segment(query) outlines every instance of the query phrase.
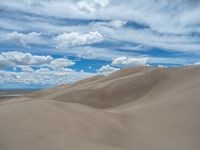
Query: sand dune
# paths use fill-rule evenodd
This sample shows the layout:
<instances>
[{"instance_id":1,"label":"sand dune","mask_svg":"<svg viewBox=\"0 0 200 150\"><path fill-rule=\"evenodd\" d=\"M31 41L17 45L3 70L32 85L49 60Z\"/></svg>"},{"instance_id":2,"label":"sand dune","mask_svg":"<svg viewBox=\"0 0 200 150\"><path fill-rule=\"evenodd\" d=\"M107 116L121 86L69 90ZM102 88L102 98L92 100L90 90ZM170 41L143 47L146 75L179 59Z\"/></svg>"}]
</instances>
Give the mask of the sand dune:
<instances>
[{"instance_id":1,"label":"sand dune","mask_svg":"<svg viewBox=\"0 0 200 150\"><path fill-rule=\"evenodd\" d=\"M190 67L170 68L142 67L125 69L106 77L101 76L95 77L78 82L72 85L63 85L56 88L43 91L39 91L24 95L19 98L0 103L0 150L69 150L200 150L200 86L200 66L188 66Z\"/></svg>"}]
</instances>

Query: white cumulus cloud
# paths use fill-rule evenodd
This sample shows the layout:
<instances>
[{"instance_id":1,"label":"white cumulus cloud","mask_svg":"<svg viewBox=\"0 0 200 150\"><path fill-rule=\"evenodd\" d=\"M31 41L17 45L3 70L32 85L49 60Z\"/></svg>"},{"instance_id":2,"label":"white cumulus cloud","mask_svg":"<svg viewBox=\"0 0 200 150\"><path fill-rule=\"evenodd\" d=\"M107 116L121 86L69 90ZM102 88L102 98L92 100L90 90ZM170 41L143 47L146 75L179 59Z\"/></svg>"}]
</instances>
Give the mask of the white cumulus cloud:
<instances>
[{"instance_id":1,"label":"white cumulus cloud","mask_svg":"<svg viewBox=\"0 0 200 150\"><path fill-rule=\"evenodd\" d=\"M90 31L92 32L82 34L78 32L65 33L59 34L59 35L55 37L55 41L58 43L58 47L64 47L73 46L77 46L89 44L98 43L103 41L103 36L97 31Z\"/></svg>"},{"instance_id":2,"label":"white cumulus cloud","mask_svg":"<svg viewBox=\"0 0 200 150\"><path fill-rule=\"evenodd\" d=\"M115 68L110 66L111 65L106 65L104 66L103 66L99 69L97 71L98 74L103 75L108 75L114 72L119 70L119 68Z\"/></svg>"},{"instance_id":3,"label":"white cumulus cloud","mask_svg":"<svg viewBox=\"0 0 200 150\"><path fill-rule=\"evenodd\" d=\"M24 53L15 51L11 51L9 52L2 52L0 55L0 68L13 67L13 68L19 66L39 66L44 65L49 63L54 59L50 56L41 56L33 55L29 53Z\"/></svg>"},{"instance_id":4,"label":"white cumulus cloud","mask_svg":"<svg viewBox=\"0 0 200 150\"><path fill-rule=\"evenodd\" d=\"M25 53L16 51L11 51L9 52L4 52L0 53L0 68L9 68L7 67L14 68L18 67L21 68L23 70L29 71L32 69L29 67L44 67L44 66L48 67L52 69L61 69L66 67L71 66L75 64L76 63L66 58L52 58L51 56L47 56L33 55L29 53Z\"/></svg>"},{"instance_id":5,"label":"white cumulus cloud","mask_svg":"<svg viewBox=\"0 0 200 150\"><path fill-rule=\"evenodd\" d=\"M115 66L121 66L125 67L140 66L145 66L148 60L148 58L134 58L122 56L123 57L120 57L113 59L112 64L110 65Z\"/></svg>"},{"instance_id":6,"label":"white cumulus cloud","mask_svg":"<svg viewBox=\"0 0 200 150\"><path fill-rule=\"evenodd\" d=\"M55 59L52 61L51 62L49 65L50 68L55 69L61 69L65 67L71 66L75 64L76 63L72 61L64 58L59 58Z\"/></svg>"},{"instance_id":7,"label":"white cumulus cloud","mask_svg":"<svg viewBox=\"0 0 200 150\"><path fill-rule=\"evenodd\" d=\"M0 80L0 84L15 83L13 84L38 85L44 86L48 85L53 86L65 83L71 83L96 75L96 73L91 73L82 71L76 71L67 67L74 65L76 63L66 58L54 58L50 56L45 56L33 55L29 53L26 53L14 51L12 52L4 52L0 53ZM14 68L11 70L2 70L1 68L7 68L9 67Z\"/></svg>"}]
</instances>

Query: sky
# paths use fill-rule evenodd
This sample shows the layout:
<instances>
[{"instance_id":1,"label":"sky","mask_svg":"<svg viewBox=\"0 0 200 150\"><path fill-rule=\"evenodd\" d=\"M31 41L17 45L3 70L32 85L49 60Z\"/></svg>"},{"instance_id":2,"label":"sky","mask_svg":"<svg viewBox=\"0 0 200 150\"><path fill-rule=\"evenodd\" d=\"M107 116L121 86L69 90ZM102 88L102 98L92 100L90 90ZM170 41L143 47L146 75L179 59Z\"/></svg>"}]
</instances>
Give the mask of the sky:
<instances>
[{"instance_id":1,"label":"sky","mask_svg":"<svg viewBox=\"0 0 200 150\"><path fill-rule=\"evenodd\" d=\"M151 66L170 67L200 64L200 0L177 0L175 1L167 0L73 0L0 0L0 89L40 89L52 87L62 84L70 84L86 78L98 75L107 75L123 68L139 66Z\"/></svg>"}]
</instances>

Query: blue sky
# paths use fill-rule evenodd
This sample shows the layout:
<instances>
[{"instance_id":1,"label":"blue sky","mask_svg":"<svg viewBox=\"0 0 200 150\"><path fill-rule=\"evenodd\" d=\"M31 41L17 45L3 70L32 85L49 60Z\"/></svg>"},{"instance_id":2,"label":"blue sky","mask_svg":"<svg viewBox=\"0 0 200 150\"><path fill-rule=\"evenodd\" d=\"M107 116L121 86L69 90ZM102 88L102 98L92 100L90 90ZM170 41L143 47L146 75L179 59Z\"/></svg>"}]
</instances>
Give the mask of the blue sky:
<instances>
[{"instance_id":1,"label":"blue sky","mask_svg":"<svg viewBox=\"0 0 200 150\"><path fill-rule=\"evenodd\" d=\"M45 88L54 86L65 83L71 83L96 75L107 75L122 68L147 65L169 67L191 65L200 63L200 0L177 0L173 3L169 0L151 0L147 1L143 0L69 0L42 0L38 1L32 0L0 0L0 89L29 88Z\"/></svg>"}]
</instances>

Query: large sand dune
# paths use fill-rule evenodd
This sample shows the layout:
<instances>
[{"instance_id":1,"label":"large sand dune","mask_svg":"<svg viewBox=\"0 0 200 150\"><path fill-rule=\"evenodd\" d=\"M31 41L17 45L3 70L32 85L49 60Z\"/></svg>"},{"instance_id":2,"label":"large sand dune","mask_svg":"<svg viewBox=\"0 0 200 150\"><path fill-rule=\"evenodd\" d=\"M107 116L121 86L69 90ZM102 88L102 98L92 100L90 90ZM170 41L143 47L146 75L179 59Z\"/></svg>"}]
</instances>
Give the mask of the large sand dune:
<instances>
[{"instance_id":1,"label":"large sand dune","mask_svg":"<svg viewBox=\"0 0 200 150\"><path fill-rule=\"evenodd\" d=\"M121 70L107 77L99 76L84 80L71 85L63 85L54 89L34 92L15 99L0 103L0 150L200 150L200 66L191 66L191 67L169 68L143 67L133 68Z\"/></svg>"}]
</instances>

